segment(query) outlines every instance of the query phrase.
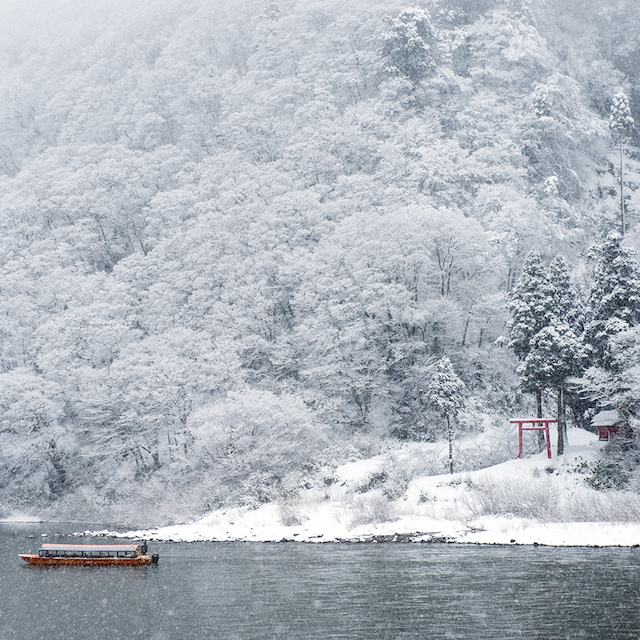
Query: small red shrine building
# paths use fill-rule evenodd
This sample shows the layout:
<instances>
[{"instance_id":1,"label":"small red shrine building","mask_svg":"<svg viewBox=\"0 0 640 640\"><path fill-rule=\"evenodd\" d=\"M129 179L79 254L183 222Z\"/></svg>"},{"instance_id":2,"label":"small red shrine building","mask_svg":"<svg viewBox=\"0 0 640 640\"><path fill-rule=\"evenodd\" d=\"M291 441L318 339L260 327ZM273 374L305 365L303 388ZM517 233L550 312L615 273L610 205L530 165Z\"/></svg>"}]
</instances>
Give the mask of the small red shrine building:
<instances>
[{"instance_id":1,"label":"small red shrine building","mask_svg":"<svg viewBox=\"0 0 640 640\"><path fill-rule=\"evenodd\" d=\"M595 415L592 420L592 426L597 427L600 441L609 441L617 435L622 425L622 421L619 416L617 410L603 410Z\"/></svg>"}]
</instances>

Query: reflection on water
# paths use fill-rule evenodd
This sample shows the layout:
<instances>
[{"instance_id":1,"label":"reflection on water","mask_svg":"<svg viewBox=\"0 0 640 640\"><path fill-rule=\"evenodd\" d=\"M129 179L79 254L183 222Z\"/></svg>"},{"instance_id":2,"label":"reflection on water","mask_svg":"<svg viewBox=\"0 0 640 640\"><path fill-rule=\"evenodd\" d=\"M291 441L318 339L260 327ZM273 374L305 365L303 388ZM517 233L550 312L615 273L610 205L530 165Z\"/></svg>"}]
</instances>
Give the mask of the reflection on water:
<instances>
[{"instance_id":1,"label":"reflection on water","mask_svg":"<svg viewBox=\"0 0 640 640\"><path fill-rule=\"evenodd\" d=\"M42 527L34 525L0 525L0 556L3 562L0 589L0 639L5 640L119 639L180 640L206 638L243 640L348 638L357 640L400 639L544 639L583 638L603 640L640 637L640 551L636 549L571 549L404 544L328 545L237 543L151 544L149 549L160 554L160 564L146 567L85 567L41 568L27 566L16 553L37 548Z\"/></svg>"}]
</instances>

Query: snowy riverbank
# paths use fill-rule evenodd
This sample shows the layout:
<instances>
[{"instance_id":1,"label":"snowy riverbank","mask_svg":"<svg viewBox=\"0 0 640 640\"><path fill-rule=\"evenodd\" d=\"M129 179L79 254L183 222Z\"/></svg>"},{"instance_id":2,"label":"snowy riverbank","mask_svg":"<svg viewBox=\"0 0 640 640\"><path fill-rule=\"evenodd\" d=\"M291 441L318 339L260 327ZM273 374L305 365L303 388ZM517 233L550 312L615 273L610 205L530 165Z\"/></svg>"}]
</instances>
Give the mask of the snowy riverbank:
<instances>
[{"instance_id":1,"label":"snowy riverbank","mask_svg":"<svg viewBox=\"0 0 640 640\"><path fill-rule=\"evenodd\" d=\"M578 429L570 429L566 455L547 460L546 454L533 455L523 460L516 459L477 471L417 478L411 481L400 498L391 499L379 488L363 491L368 479L375 478L384 461L382 456L345 465L337 470L338 483L324 490L307 490L288 502L265 505L257 509L239 508L216 511L193 523L147 530L119 532L114 535L177 542L208 541L297 541L310 543L372 541L454 542L458 543L573 546L640 546L640 497L618 491L597 491L585 483L585 471L597 456L601 444L594 435Z\"/></svg>"}]
</instances>

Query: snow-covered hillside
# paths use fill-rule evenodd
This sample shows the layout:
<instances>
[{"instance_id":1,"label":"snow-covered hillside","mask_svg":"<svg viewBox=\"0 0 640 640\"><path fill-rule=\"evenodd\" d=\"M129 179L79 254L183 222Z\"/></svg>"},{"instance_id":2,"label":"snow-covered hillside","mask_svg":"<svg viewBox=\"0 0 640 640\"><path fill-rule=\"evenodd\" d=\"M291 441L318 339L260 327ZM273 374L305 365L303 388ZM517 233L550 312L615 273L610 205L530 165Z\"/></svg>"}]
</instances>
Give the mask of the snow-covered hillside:
<instances>
[{"instance_id":1,"label":"snow-covered hillside","mask_svg":"<svg viewBox=\"0 0 640 640\"><path fill-rule=\"evenodd\" d=\"M640 270L631 251L640 247L640 126L640 35L638 12L631 1L397 0L90 0L6 0L0 27L0 519L24 512L36 517L148 527L206 518L235 529L253 516L284 523L283 535L330 531L391 530L416 517L469 523L483 513L441 497L457 488L412 482L449 470L441 448L458 448L453 471L473 471L513 458L512 446L465 448L458 443L537 409L566 418L584 428L595 410L613 407L623 416L635 453L618 459L629 487L639 489L640 413ZM347 463L379 455L380 469L350 484ZM487 498L489 488L467 487L462 475L459 495L472 502ZM446 360L450 386L434 385L436 371ZM594 386L579 394L569 381L578 378Z\"/></svg>"},{"instance_id":2,"label":"snow-covered hillside","mask_svg":"<svg viewBox=\"0 0 640 640\"><path fill-rule=\"evenodd\" d=\"M296 500L279 504L269 504L257 509L240 508L217 511L194 523L151 530L119 533L115 535L167 541L269 541L336 542L340 541L449 542L488 544L536 544L577 546L640 545L640 501L636 495L617 491L597 491L585 484L585 472L598 453L601 444L595 435L579 429L569 429L569 448L563 456L547 459L546 454L536 454L523 459L515 459L477 471L416 478L410 483L406 493L389 502L380 489L361 490L374 480L385 462L382 456L345 465L338 470L340 482L324 491L310 490L299 494ZM414 450L405 454L416 455Z\"/></svg>"}]
</instances>

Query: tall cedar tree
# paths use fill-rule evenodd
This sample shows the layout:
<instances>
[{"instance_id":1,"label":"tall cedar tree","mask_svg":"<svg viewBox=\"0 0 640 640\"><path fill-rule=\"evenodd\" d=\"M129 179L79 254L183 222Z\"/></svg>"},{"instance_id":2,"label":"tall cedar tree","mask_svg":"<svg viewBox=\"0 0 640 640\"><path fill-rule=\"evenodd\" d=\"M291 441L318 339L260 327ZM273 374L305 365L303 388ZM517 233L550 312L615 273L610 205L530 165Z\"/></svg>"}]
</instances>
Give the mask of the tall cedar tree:
<instances>
[{"instance_id":1,"label":"tall cedar tree","mask_svg":"<svg viewBox=\"0 0 640 640\"><path fill-rule=\"evenodd\" d=\"M636 262L632 257L634 252L621 246L621 235L612 233L604 243L591 249L589 256L597 260L586 313L585 342L591 347L591 365L612 373L617 370L616 360L611 348L611 340L620 333L640 324L640 275Z\"/></svg>"},{"instance_id":2,"label":"tall cedar tree","mask_svg":"<svg viewBox=\"0 0 640 640\"><path fill-rule=\"evenodd\" d=\"M427 398L430 405L446 419L449 449L449 470L453 475L453 462L452 439L451 419L455 417L463 405L462 395L465 385L456 374L448 357L443 357L438 362L435 374L427 389Z\"/></svg>"},{"instance_id":3,"label":"tall cedar tree","mask_svg":"<svg viewBox=\"0 0 640 640\"><path fill-rule=\"evenodd\" d=\"M578 395L567 390L567 380L581 375L586 364L587 351L582 341L584 326L583 310L576 287L572 284L565 259L561 256L556 256L549 266L549 275L555 302L555 311L553 324L560 338L555 355L558 363L554 386L557 392L558 414L558 455L563 452L566 441L566 401L571 400L575 418L584 408Z\"/></svg>"},{"instance_id":4,"label":"tall cedar tree","mask_svg":"<svg viewBox=\"0 0 640 640\"><path fill-rule=\"evenodd\" d=\"M620 90L612 99L612 103L610 109L610 114L609 127L619 147L619 176L621 232L623 236L625 232L625 216L623 160L624 156L624 149L623 147L624 137L630 133L634 123L630 110L628 98L624 92Z\"/></svg>"},{"instance_id":5,"label":"tall cedar tree","mask_svg":"<svg viewBox=\"0 0 640 640\"><path fill-rule=\"evenodd\" d=\"M528 354L518 370L522 386L529 389L539 389L550 388L555 389L557 397L558 435L557 451L560 456L564 450L566 430L566 408L567 380L581 373L584 360L584 349L579 336L578 313L578 299L570 280L566 263L562 257L557 257L551 263L548 273L549 290L554 304L546 325L530 341Z\"/></svg>"},{"instance_id":6,"label":"tall cedar tree","mask_svg":"<svg viewBox=\"0 0 640 640\"><path fill-rule=\"evenodd\" d=\"M537 251L531 251L526 257L523 267L523 272L507 305L512 317L508 324L510 339L508 345L520 361L524 362L531 351L533 338L545 327L549 325L556 304L554 289L549 279L548 273ZM537 417L542 417L542 395L543 387L532 377L521 379L523 390L535 393L537 409Z\"/></svg>"}]
</instances>

